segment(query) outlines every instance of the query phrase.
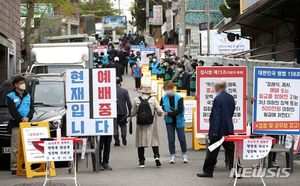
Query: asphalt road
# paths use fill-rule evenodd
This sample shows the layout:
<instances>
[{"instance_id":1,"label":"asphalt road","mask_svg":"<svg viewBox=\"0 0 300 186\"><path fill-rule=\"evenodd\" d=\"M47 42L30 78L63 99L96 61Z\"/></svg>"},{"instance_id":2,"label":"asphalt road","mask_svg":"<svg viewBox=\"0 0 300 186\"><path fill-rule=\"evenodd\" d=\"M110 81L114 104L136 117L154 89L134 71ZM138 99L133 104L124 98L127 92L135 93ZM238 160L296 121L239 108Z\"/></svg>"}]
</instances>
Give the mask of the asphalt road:
<instances>
[{"instance_id":1,"label":"asphalt road","mask_svg":"<svg viewBox=\"0 0 300 186\"><path fill-rule=\"evenodd\" d=\"M162 168L156 168L153 158L152 151L150 148L146 149L146 155L147 159L146 164L146 168L140 169L138 165L137 150L135 146L135 141L134 134L128 136L128 146L115 147L112 145L110 164L113 169L112 171L104 171L97 173L92 172L91 162L91 158L88 158L88 164L85 160L81 161L78 176L79 183L83 186L97 186L101 185L106 186L153 186L151 185L160 186L226 186L229 179L229 171L225 169L224 162L224 152L220 152L218 163L215 170L214 178L200 178L196 177L196 173L202 170L202 166L205 158L205 151L193 151L191 144L191 133L187 133L186 136L188 143L189 164L184 164L182 163L180 150L178 140L176 144L177 157L175 165L170 165L168 162L168 149L165 125L162 118L159 121L160 152L162 164ZM0 186L40 186L43 182L44 177L28 179L24 176L13 176L7 171L2 171L0 174ZM299 164L295 163L295 169L293 174L287 178L266 178L266 185L278 186L282 185L289 186L299 186L300 167ZM139 94L134 91L134 81L132 77L125 76L123 86L127 88L130 92L130 96L132 99ZM238 185L245 186L255 186L262 185L259 178L244 178L238 181ZM72 182L68 182L58 181L59 182L54 182L50 185L63 186L73 185ZM68 176L67 171L65 170L57 170L58 176ZM281 166L284 166L284 157L279 155L278 162ZM87 163L90 167L85 167ZM232 181L229 185L233 185Z\"/></svg>"}]
</instances>

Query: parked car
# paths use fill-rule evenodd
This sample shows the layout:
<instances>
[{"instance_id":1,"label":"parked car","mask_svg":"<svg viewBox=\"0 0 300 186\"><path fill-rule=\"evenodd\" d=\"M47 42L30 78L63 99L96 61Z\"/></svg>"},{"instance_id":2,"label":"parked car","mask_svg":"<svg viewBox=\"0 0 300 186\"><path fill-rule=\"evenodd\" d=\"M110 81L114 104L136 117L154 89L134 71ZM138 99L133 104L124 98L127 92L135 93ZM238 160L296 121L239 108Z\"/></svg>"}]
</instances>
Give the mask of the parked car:
<instances>
[{"instance_id":1,"label":"parked car","mask_svg":"<svg viewBox=\"0 0 300 186\"><path fill-rule=\"evenodd\" d=\"M27 80L27 91L31 94L35 108L34 115L32 121L37 122L44 121L48 121L50 125L51 136L56 136L56 130L59 125L62 129L62 135L65 135L66 129L66 118L65 89L64 76L56 74L42 74L38 75L24 75ZM6 95L12 88L11 79L2 84L0 91L0 150L0 160L1 168L8 169L10 160L10 135L8 131L8 122L10 118L8 110L6 103Z\"/></svg>"}]
</instances>

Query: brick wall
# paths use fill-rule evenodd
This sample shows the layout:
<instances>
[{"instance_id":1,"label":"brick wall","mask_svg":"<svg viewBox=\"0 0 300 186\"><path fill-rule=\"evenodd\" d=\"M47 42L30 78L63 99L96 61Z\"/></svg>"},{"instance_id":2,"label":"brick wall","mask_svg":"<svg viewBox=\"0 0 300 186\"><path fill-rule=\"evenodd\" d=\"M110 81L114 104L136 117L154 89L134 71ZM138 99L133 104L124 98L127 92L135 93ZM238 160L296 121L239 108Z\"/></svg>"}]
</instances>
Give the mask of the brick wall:
<instances>
[{"instance_id":1,"label":"brick wall","mask_svg":"<svg viewBox=\"0 0 300 186\"><path fill-rule=\"evenodd\" d=\"M16 58L18 62L20 55L21 48L20 41L20 0L0 0L0 33L4 35L9 38L13 39L16 43L16 51L17 53ZM3 64L0 64L0 73L3 73L3 70L7 70L2 68Z\"/></svg>"}]
</instances>

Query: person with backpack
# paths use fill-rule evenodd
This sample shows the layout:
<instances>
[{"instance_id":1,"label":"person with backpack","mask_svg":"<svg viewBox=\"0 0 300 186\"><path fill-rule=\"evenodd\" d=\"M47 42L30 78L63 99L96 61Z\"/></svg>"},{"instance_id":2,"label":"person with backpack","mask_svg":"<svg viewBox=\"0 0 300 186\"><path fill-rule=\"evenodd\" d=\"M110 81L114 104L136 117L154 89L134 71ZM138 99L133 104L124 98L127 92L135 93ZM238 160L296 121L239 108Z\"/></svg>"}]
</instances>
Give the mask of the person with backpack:
<instances>
[{"instance_id":1,"label":"person with backpack","mask_svg":"<svg viewBox=\"0 0 300 186\"><path fill-rule=\"evenodd\" d=\"M173 91L174 87L174 84L170 81L166 81L164 84L163 88L165 92L165 94L162 98L160 104L161 105L163 110L164 110L165 120L167 131L168 141L169 145L170 159L170 164L174 164L175 162L175 130L177 133L177 135L180 143L182 154L183 163L188 163L187 154L187 147L185 134L184 127L185 120L184 115L185 110L184 107L184 102L183 97Z\"/></svg>"},{"instance_id":2,"label":"person with backpack","mask_svg":"<svg viewBox=\"0 0 300 186\"><path fill-rule=\"evenodd\" d=\"M151 97L151 85L142 85L142 86L139 92L143 94L140 96L135 98L133 102L132 115L137 117L136 134L136 146L138 150L139 167L144 168L145 166L145 157L144 155L145 151L145 147L152 147L154 155L155 162L157 167L161 166L160 160L159 147L159 138L157 122L157 117L161 116L163 115L163 111L155 97Z\"/></svg>"},{"instance_id":3,"label":"person with backpack","mask_svg":"<svg viewBox=\"0 0 300 186\"><path fill-rule=\"evenodd\" d=\"M9 130L11 133L11 165L10 170L11 168L11 172L14 176L16 174L17 166L18 144L19 128L19 124L22 122L31 122L29 121L33 118L34 110L34 105L32 101L32 99L30 95L26 90L26 78L20 75L18 75L13 78L12 83L14 87L12 91L8 93L6 97L8 109L10 114L11 118L9 122Z\"/></svg>"}]
</instances>

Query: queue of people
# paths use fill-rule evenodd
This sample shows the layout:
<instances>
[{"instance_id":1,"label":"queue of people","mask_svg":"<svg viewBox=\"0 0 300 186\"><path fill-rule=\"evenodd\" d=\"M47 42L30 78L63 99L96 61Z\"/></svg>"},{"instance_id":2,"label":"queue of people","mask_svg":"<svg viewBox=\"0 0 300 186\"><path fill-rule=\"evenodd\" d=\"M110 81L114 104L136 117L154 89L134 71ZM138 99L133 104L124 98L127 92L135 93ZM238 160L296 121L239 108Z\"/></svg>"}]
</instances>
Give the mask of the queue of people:
<instances>
[{"instance_id":1,"label":"queue of people","mask_svg":"<svg viewBox=\"0 0 300 186\"><path fill-rule=\"evenodd\" d=\"M107 54L101 53L99 58L95 60L96 64L95 68L115 68L117 79L117 116L114 127L115 132L114 136L101 136L99 149L100 167L99 171L104 170L112 170L109 164L109 161L112 139L114 137L116 148L122 144L126 147L127 143L127 122L129 117L136 117L136 128L135 141L139 163L139 167L145 167L145 148L151 147L153 151L154 160L157 167L161 166L159 147L159 122L158 117L163 117L166 130L166 139L168 140L169 156L169 163L173 165L176 161L175 135L177 135L181 150L183 163L188 163L187 145L184 127L185 120L184 116L185 112L183 97L173 91L175 86L180 90L187 90L188 95L195 95L196 89L196 68L200 65L205 65L203 61L192 60L190 56L185 55L183 61L167 51L164 58L159 60L155 54L149 55L149 68L152 74L164 79L164 84L163 88L165 93L158 103L157 97L152 97L151 85L141 85L142 71L139 63L140 59L140 54L126 49L125 45L129 40L124 39L124 44L119 50L115 50L113 44L109 47ZM19 122L29 122L32 118L34 110L31 100L30 94L26 92L26 79L22 76L16 76L13 81L14 90L7 95L8 105L9 111L12 117L10 124L12 130L11 147L12 145L11 162L11 170L15 175L16 167L16 162L18 131ZM233 134L233 126L232 119L235 107L235 103L233 97L226 92L226 81L221 81L215 84L215 91L217 95L214 101L210 118L210 126L209 133L210 145L224 137L222 136ZM220 147L212 152L207 153L203 168L203 173L197 174L200 177L212 177L218 154ZM131 102L128 90L122 88L122 75L129 73L128 66L130 64L131 73L135 80L135 88L141 95L133 99L132 104ZM229 142L222 142L228 156L229 166L232 169L233 161L233 152L234 144ZM120 136L119 129L121 133L121 141Z\"/></svg>"}]
</instances>

